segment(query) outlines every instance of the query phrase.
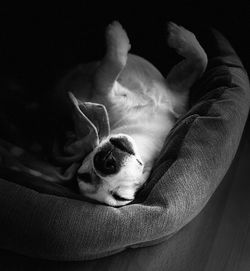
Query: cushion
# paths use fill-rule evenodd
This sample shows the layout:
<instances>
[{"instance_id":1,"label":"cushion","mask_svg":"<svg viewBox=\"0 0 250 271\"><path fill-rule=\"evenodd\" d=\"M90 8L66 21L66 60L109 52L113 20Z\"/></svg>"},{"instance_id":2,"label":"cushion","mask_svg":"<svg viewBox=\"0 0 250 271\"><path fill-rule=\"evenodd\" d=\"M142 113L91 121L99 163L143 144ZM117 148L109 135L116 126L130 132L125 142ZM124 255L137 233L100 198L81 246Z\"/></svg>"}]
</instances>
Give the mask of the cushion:
<instances>
[{"instance_id":1,"label":"cushion","mask_svg":"<svg viewBox=\"0 0 250 271\"><path fill-rule=\"evenodd\" d=\"M93 203L83 200L72 188L55 183L41 181L38 177L5 168L1 168L0 191L0 248L23 254L32 257L59 260L81 260L92 259L113 254L128 248L152 245L167 239L194 218L202 209L208 201L226 173L233 159L238 147L247 117L250 104L250 91L248 77L239 58L227 40L218 32L213 30L207 40L208 44L204 46L207 51L209 60L207 69L203 77L196 84L191 91L190 109L184 116L180 118L165 141L162 151L155 164L149 179L146 184L139 192L136 199L132 204L118 208ZM1 158L6 160L8 156L6 152Z\"/></svg>"}]
</instances>

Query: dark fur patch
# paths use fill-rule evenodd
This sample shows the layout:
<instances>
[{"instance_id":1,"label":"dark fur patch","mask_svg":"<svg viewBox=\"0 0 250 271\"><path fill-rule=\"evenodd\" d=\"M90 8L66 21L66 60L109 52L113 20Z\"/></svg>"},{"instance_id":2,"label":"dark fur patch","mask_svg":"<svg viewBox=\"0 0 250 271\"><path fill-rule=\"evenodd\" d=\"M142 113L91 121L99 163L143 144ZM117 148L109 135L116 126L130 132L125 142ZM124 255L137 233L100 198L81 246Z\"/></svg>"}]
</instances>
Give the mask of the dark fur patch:
<instances>
[{"instance_id":1,"label":"dark fur patch","mask_svg":"<svg viewBox=\"0 0 250 271\"><path fill-rule=\"evenodd\" d=\"M121 151L129 153L131 155L135 155L135 153L130 142L127 139L123 138L110 138L110 141L113 146L121 150Z\"/></svg>"},{"instance_id":2,"label":"dark fur patch","mask_svg":"<svg viewBox=\"0 0 250 271\"><path fill-rule=\"evenodd\" d=\"M86 172L87 173L79 173L78 172L77 177L82 180L86 183L92 183L92 181L91 174Z\"/></svg>"}]
</instances>

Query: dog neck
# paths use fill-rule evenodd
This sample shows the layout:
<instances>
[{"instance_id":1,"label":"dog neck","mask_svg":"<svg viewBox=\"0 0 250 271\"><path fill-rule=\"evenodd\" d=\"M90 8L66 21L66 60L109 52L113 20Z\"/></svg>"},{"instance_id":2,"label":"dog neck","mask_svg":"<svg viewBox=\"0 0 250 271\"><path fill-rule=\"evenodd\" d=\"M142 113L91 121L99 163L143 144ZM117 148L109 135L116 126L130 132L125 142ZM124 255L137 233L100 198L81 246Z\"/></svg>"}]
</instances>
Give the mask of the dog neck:
<instances>
[{"instance_id":1,"label":"dog neck","mask_svg":"<svg viewBox=\"0 0 250 271\"><path fill-rule=\"evenodd\" d=\"M166 136L174 125L175 121L175 117L171 105L171 101L169 101L169 96L166 96L166 90L160 86L152 84L150 91L142 87L139 93L127 89L117 82L114 87L110 95L112 95L111 99L112 103L109 109L111 131L111 135L120 134L120 133L129 135L135 142L144 164L152 166L153 162L161 150Z\"/></svg>"}]
</instances>

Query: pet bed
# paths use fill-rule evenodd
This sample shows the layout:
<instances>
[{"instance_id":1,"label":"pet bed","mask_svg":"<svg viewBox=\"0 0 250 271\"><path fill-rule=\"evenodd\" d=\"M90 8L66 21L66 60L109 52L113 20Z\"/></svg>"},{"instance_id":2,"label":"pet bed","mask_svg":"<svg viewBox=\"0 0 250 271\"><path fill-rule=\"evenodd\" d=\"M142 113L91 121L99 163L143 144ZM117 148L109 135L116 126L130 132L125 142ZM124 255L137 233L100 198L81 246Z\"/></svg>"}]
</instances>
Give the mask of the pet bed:
<instances>
[{"instance_id":1,"label":"pet bed","mask_svg":"<svg viewBox=\"0 0 250 271\"><path fill-rule=\"evenodd\" d=\"M57 172L53 164L50 168L46 163L46 172L41 177L38 170L34 170L32 175L28 174L28 162L21 165L16 157L23 155L22 161L28 161L33 159L17 147L13 149L13 145L5 138L1 138L0 145L0 248L32 257L57 260L82 260L98 258L113 254L128 248L153 245L170 237L198 214L208 201L226 173L233 159L238 147L247 117L250 104L250 92L247 74L239 58L227 40L218 31L212 31L208 44L204 46L208 53L208 66L204 75L193 88L191 94L190 110L176 124L167 138L161 153L146 184L139 192L136 199L132 204L118 208L111 207L86 201L72 189L55 183L42 180L44 176L51 177L52 181L59 177L68 179L72 177L71 171ZM1 117L1 126L7 125ZM23 172L14 168L19 169L23 166Z\"/></svg>"}]
</instances>

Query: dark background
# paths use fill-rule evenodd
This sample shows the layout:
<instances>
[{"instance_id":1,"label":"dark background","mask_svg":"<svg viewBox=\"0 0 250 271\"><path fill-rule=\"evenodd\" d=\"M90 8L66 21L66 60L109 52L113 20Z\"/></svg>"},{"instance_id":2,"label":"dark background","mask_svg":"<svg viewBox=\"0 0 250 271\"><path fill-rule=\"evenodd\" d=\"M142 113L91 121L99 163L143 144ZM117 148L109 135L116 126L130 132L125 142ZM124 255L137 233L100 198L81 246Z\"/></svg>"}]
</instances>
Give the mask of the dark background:
<instances>
[{"instance_id":1,"label":"dark background","mask_svg":"<svg viewBox=\"0 0 250 271\"><path fill-rule=\"evenodd\" d=\"M19 96L24 95L37 100L46 100L56 81L68 69L79 63L101 58L105 51L104 34L105 26L113 20L119 20L127 31L132 45L132 53L138 54L148 59L164 73L179 59L165 44L166 22L171 20L188 28L197 34L198 38L204 36L208 27L214 27L221 31L230 41L241 58L247 70L250 71L250 4L236 0L232 1L176 1L172 0L160 5L153 1L136 6L127 2L118 2L113 6L109 5L105 7L100 6L101 1L94 1L90 4L83 0L80 4L50 4L33 5L21 3L17 5L12 3L0 5L0 90L8 89L20 91L19 86L24 90L20 92ZM10 268L2 270L29 270L26 265L32 270L97 270L108 269L117 270L117 266L123 271L127 266L144 267L148 269L154 264L158 266L164 265L176 267L170 270L192 270L204 270L203 265L208 270L248 270L249 266L250 239L249 218L249 174L250 148L249 141L244 139L241 149L245 151L240 154L240 163L236 162L226 176L227 181L222 184L201 214L197 217L166 243L144 249L128 250L121 254L91 262L59 263L36 261L7 252L0 252L1 263ZM249 138L250 132L250 126L248 121L244 138ZM229 182L233 182L232 186L227 186ZM6 103L7 108L13 105ZM23 260L25 268L21 268ZM180 253L173 253L176 249ZM229 191L225 190L225 184Z\"/></svg>"},{"instance_id":2,"label":"dark background","mask_svg":"<svg viewBox=\"0 0 250 271\"><path fill-rule=\"evenodd\" d=\"M13 80L24 87L31 95L40 96L48 93L57 79L69 68L79 63L101 58L105 51L104 34L105 26L114 20L119 20L127 31L132 45L132 53L138 54L150 60L164 74L178 59L172 50L168 49L165 42L166 22L171 20L188 28L197 34L202 36L203 30L211 26L220 30L231 42L248 70L250 66L250 4L238 1L219 1L215 2L207 1L172 1L164 1L161 5L150 1L138 4L122 1L106 5L104 1L81 2L77 4L70 3L38 4L11 3L0 6L0 57L1 77L2 81Z\"/></svg>"},{"instance_id":3,"label":"dark background","mask_svg":"<svg viewBox=\"0 0 250 271\"><path fill-rule=\"evenodd\" d=\"M37 139L44 148L50 150L53 136L58 117L54 114L60 111L58 107L59 102L51 99L56 82L71 68L82 62L86 62L101 59L105 52L105 27L114 20L118 20L127 31L132 47L131 52L139 55L149 60L166 76L171 67L179 61L180 57L166 45L167 29L167 21L173 21L184 26L194 32L208 54L209 48L207 34L210 27L218 28L230 41L248 70L250 70L250 4L239 1L177 1L173 0L160 3L144 1L145 3L117 1L113 4L102 1L87 1L60 3L51 2L50 4L36 3L10 3L0 4L0 111L2 115L0 121L7 123L13 123L19 131L19 135L14 135L1 125L1 134L18 145L25 143L25 148ZM65 124L65 118L63 118L63 127Z\"/></svg>"}]
</instances>

